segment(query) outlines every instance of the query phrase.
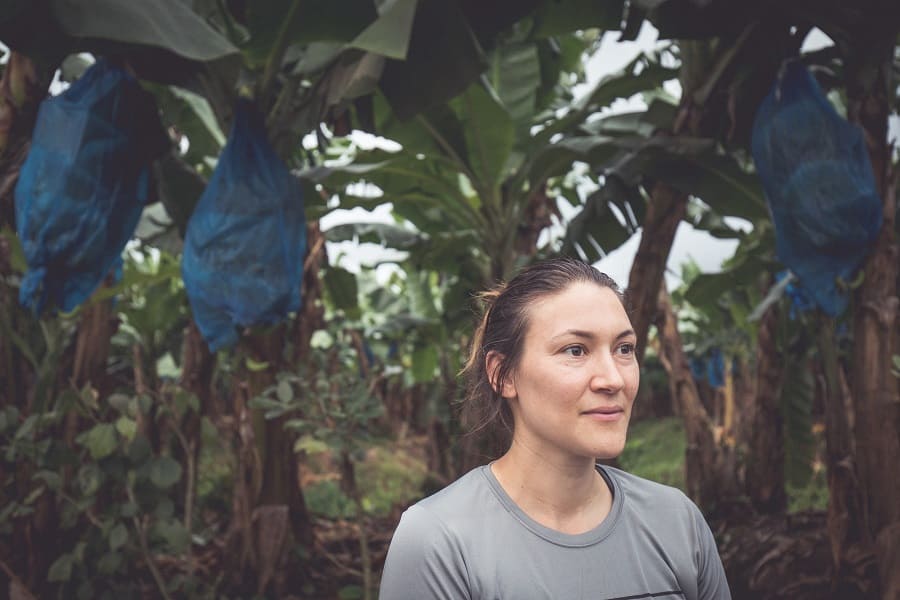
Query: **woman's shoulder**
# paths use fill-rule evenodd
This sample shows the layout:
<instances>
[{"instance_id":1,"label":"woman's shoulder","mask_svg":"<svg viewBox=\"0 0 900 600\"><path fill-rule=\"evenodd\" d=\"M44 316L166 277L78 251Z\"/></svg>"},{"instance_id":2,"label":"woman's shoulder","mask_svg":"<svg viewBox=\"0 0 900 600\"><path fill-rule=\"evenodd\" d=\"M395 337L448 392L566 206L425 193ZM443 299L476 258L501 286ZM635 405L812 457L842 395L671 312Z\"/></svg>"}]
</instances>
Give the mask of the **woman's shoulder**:
<instances>
[{"instance_id":1,"label":"woman's shoulder","mask_svg":"<svg viewBox=\"0 0 900 600\"><path fill-rule=\"evenodd\" d=\"M445 521L451 521L460 517L471 516L474 507L484 508L484 502L493 495L484 472L486 465L475 468L437 492L416 502L411 508L419 509Z\"/></svg>"},{"instance_id":2,"label":"woman's shoulder","mask_svg":"<svg viewBox=\"0 0 900 600\"><path fill-rule=\"evenodd\" d=\"M696 508L693 502L678 488L646 479L619 469L607 466L600 466L601 471L609 477L625 498L626 504L630 504L634 508L643 508L649 511L654 511L662 509L689 509Z\"/></svg>"},{"instance_id":3,"label":"woman's shoulder","mask_svg":"<svg viewBox=\"0 0 900 600\"><path fill-rule=\"evenodd\" d=\"M469 472L436 493L420 500L405 510L395 533L395 538L410 538L429 545L463 545L482 529L485 519L491 520L490 506L497 504L491 500L492 493L483 471L484 467L479 467Z\"/></svg>"}]
</instances>

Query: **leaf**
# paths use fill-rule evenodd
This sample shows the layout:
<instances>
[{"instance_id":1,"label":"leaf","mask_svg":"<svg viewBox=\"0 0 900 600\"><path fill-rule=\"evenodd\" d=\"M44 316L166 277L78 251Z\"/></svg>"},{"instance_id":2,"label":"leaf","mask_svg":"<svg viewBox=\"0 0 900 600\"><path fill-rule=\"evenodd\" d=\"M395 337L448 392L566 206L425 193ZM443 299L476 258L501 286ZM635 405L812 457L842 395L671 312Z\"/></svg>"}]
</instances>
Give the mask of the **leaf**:
<instances>
[{"instance_id":1,"label":"leaf","mask_svg":"<svg viewBox=\"0 0 900 600\"><path fill-rule=\"evenodd\" d=\"M564 33L596 27L604 30L619 29L623 19L624 0L555 0L542 3L533 15L534 28L531 34L534 38L538 38L554 36Z\"/></svg>"},{"instance_id":2,"label":"leaf","mask_svg":"<svg viewBox=\"0 0 900 600\"><path fill-rule=\"evenodd\" d=\"M207 99L189 90L183 89L176 86L171 86L170 89L173 95L184 102L193 112L206 129L210 135L215 141L220 149L225 145L226 139Z\"/></svg>"},{"instance_id":3,"label":"leaf","mask_svg":"<svg viewBox=\"0 0 900 600\"><path fill-rule=\"evenodd\" d=\"M123 546L128 541L128 532L126 527L123 523L119 522L111 529L108 538L110 550L114 552Z\"/></svg>"},{"instance_id":4,"label":"leaf","mask_svg":"<svg viewBox=\"0 0 900 600\"><path fill-rule=\"evenodd\" d=\"M783 371L785 378L780 391L780 405L784 426L785 462L785 477L787 482L797 485L805 485L812 472L812 464L815 453L815 440L812 434L813 419L812 414L813 386L808 369L800 361L789 359Z\"/></svg>"},{"instance_id":5,"label":"leaf","mask_svg":"<svg viewBox=\"0 0 900 600\"><path fill-rule=\"evenodd\" d=\"M545 145L555 134L567 132L573 127L585 121L587 116L610 104L618 98L628 98L638 93L660 87L664 82L678 77L678 70L662 66L644 56L639 56L619 72L603 78L587 93L573 103L563 117L551 122L535 136L535 143ZM635 74L640 66L640 72Z\"/></svg>"},{"instance_id":6,"label":"leaf","mask_svg":"<svg viewBox=\"0 0 900 600\"><path fill-rule=\"evenodd\" d=\"M678 107L675 105L660 99L653 99L646 110L620 113L615 113L583 124L580 129L592 134L611 135L638 135L649 138L658 130L667 130L672 127L676 119Z\"/></svg>"},{"instance_id":7,"label":"leaf","mask_svg":"<svg viewBox=\"0 0 900 600\"><path fill-rule=\"evenodd\" d=\"M285 24L285 18L295 0L268 0L264 2L252 2L247 4L247 27L252 37L243 50L243 54L252 64L261 65L268 57L282 28L286 27L287 40L293 44L305 44L317 41L348 43L356 37L378 17L374 3L354 0L302 0L292 20Z\"/></svg>"},{"instance_id":8,"label":"leaf","mask_svg":"<svg viewBox=\"0 0 900 600\"><path fill-rule=\"evenodd\" d=\"M469 166L477 180L471 183L480 190L490 189L498 185L504 176L503 169L512 151L515 139L513 123L511 116L486 82L477 82L471 86L462 94L451 101L451 105L461 124L465 141Z\"/></svg>"},{"instance_id":9,"label":"leaf","mask_svg":"<svg viewBox=\"0 0 900 600\"><path fill-rule=\"evenodd\" d=\"M130 518L135 516L138 512L139 507L134 503L129 501L124 503L120 505L120 515L124 518Z\"/></svg>"},{"instance_id":10,"label":"leaf","mask_svg":"<svg viewBox=\"0 0 900 600\"><path fill-rule=\"evenodd\" d=\"M362 587L358 585L352 584L342 587L338 592L338 596L339 600L357 600L364 597L364 593Z\"/></svg>"},{"instance_id":11,"label":"leaf","mask_svg":"<svg viewBox=\"0 0 900 600\"><path fill-rule=\"evenodd\" d=\"M252 372L259 372L267 370L270 366L269 362L263 361L256 361L250 357L245 357L245 364L248 370Z\"/></svg>"},{"instance_id":12,"label":"leaf","mask_svg":"<svg viewBox=\"0 0 900 600\"><path fill-rule=\"evenodd\" d=\"M47 577L49 582L68 582L71 577L72 570L74 559L73 555L69 553L65 553L61 555L53 562L48 571Z\"/></svg>"},{"instance_id":13,"label":"leaf","mask_svg":"<svg viewBox=\"0 0 900 600\"><path fill-rule=\"evenodd\" d=\"M767 14L766 7L753 2L736 2L697 0L632 0L631 7L635 12L646 13L647 17L659 31L659 39L704 39L712 37L729 38L745 24L764 18ZM808 18L821 19L824 8L818 6L814 13L809 14Z\"/></svg>"},{"instance_id":14,"label":"leaf","mask_svg":"<svg viewBox=\"0 0 900 600\"><path fill-rule=\"evenodd\" d=\"M116 430L127 440L132 440L137 432L137 426L136 421L123 415L116 421L115 426Z\"/></svg>"},{"instance_id":15,"label":"leaf","mask_svg":"<svg viewBox=\"0 0 900 600\"><path fill-rule=\"evenodd\" d=\"M330 266L325 271L324 279L325 287L333 304L335 309L342 310L349 314L359 314L358 288L357 281L354 274L340 267Z\"/></svg>"},{"instance_id":16,"label":"leaf","mask_svg":"<svg viewBox=\"0 0 900 600\"><path fill-rule=\"evenodd\" d=\"M36 473L33 477L34 480L42 481L51 491L56 491L60 489L62 481L60 474L53 471L43 470Z\"/></svg>"},{"instance_id":17,"label":"leaf","mask_svg":"<svg viewBox=\"0 0 900 600\"><path fill-rule=\"evenodd\" d=\"M371 243L380 244L400 250L410 248L422 239L421 234L401 226L384 223L348 223L332 227L324 232L326 240L331 242L350 241L356 241L360 243Z\"/></svg>"},{"instance_id":18,"label":"leaf","mask_svg":"<svg viewBox=\"0 0 900 600\"><path fill-rule=\"evenodd\" d=\"M330 447L323 441L316 439L309 435L303 435L295 441L294 450L296 452L306 451L306 453L311 455L330 451Z\"/></svg>"},{"instance_id":19,"label":"leaf","mask_svg":"<svg viewBox=\"0 0 900 600\"><path fill-rule=\"evenodd\" d=\"M102 423L95 426L84 435L82 443L89 451L93 460L98 460L110 455L116 448L118 441L114 424Z\"/></svg>"},{"instance_id":20,"label":"leaf","mask_svg":"<svg viewBox=\"0 0 900 600\"><path fill-rule=\"evenodd\" d=\"M112 393L107 399L108 404L119 413L128 415L132 415L134 412L134 403L132 397L121 393Z\"/></svg>"},{"instance_id":21,"label":"leaf","mask_svg":"<svg viewBox=\"0 0 900 600\"><path fill-rule=\"evenodd\" d=\"M97 568L99 572L106 575L110 575L116 572L122 563L122 558L120 554L116 552L108 552L101 557L97 563Z\"/></svg>"},{"instance_id":22,"label":"leaf","mask_svg":"<svg viewBox=\"0 0 900 600\"><path fill-rule=\"evenodd\" d=\"M761 258L757 257L749 258L731 266L718 273L702 273L695 278L684 293L685 299L692 305L701 309L718 306L719 300L730 292L745 287L755 287L759 274L766 271L766 265Z\"/></svg>"},{"instance_id":23,"label":"leaf","mask_svg":"<svg viewBox=\"0 0 900 600\"><path fill-rule=\"evenodd\" d=\"M336 59L346 48L344 44L333 42L313 42L307 45L296 44L288 48L285 54L284 61L288 63L296 61L293 68L293 75L307 75L321 70Z\"/></svg>"},{"instance_id":24,"label":"leaf","mask_svg":"<svg viewBox=\"0 0 900 600\"><path fill-rule=\"evenodd\" d=\"M191 540L190 533L178 519L162 519L153 526L152 531L155 535L163 539L174 552L179 553L183 552L190 546Z\"/></svg>"},{"instance_id":25,"label":"leaf","mask_svg":"<svg viewBox=\"0 0 900 600\"><path fill-rule=\"evenodd\" d=\"M657 163L648 167L648 175L654 176L685 192L697 196L722 216L734 216L743 218L753 222L769 219L769 214L765 201L765 197L757 176L742 170L733 158L729 156L709 153Z\"/></svg>"},{"instance_id":26,"label":"leaf","mask_svg":"<svg viewBox=\"0 0 900 600\"><path fill-rule=\"evenodd\" d=\"M569 171L574 161L581 161L596 167L609 161L621 151L621 147L615 144L615 138L599 135L577 136L565 138L553 144L549 144L537 151L527 166L523 170L522 176L526 176L532 190L551 177L561 175Z\"/></svg>"},{"instance_id":27,"label":"leaf","mask_svg":"<svg viewBox=\"0 0 900 600\"><path fill-rule=\"evenodd\" d=\"M380 83L381 90L399 119L405 120L429 108L441 105L468 88L481 74L488 65L479 44L467 20L456 2L424 1L417 6L406 61L388 61Z\"/></svg>"},{"instance_id":28,"label":"leaf","mask_svg":"<svg viewBox=\"0 0 900 600\"><path fill-rule=\"evenodd\" d=\"M412 372L413 378L416 383L426 383L434 380L436 371L438 364L438 353L434 346L429 345L415 350L412 356Z\"/></svg>"},{"instance_id":29,"label":"leaf","mask_svg":"<svg viewBox=\"0 0 900 600\"><path fill-rule=\"evenodd\" d=\"M166 456L162 456L154 459L150 465L149 470L149 476L153 484L162 489L168 488L176 483L181 479L182 469L180 464L170 457Z\"/></svg>"},{"instance_id":30,"label":"leaf","mask_svg":"<svg viewBox=\"0 0 900 600\"><path fill-rule=\"evenodd\" d=\"M208 61L238 53L238 49L191 10L188 4L181 0L156 0L152 2L136 2L128 0L56 0L52 4L52 12L61 29L67 34L76 38L94 38L163 48L188 59L200 61Z\"/></svg>"},{"instance_id":31,"label":"leaf","mask_svg":"<svg viewBox=\"0 0 900 600\"><path fill-rule=\"evenodd\" d=\"M22 502L22 504L27 505L31 505L46 491L46 487L40 486L33 490L26 496Z\"/></svg>"},{"instance_id":32,"label":"leaf","mask_svg":"<svg viewBox=\"0 0 900 600\"><path fill-rule=\"evenodd\" d=\"M415 13L418 0L389 0L380 4L380 16L357 36L349 45L356 48L379 54L386 57L401 60L406 58Z\"/></svg>"},{"instance_id":33,"label":"leaf","mask_svg":"<svg viewBox=\"0 0 900 600\"><path fill-rule=\"evenodd\" d=\"M342 186L362 180L369 174L378 174L383 167L389 164L391 157L385 153L380 155L359 157L351 164L339 166L329 166L321 165L299 171L298 177L314 182L334 187ZM383 158L384 160L371 162L370 158Z\"/></svg>"},{"instance_id":34,"label":"leaf","mask_svg":"<svg viewBox=\"0 0 900 600\"><path fill-rule=\"evenodd\" d=\"M290 403L294 398L294 392L289 382L283 380L278 382L276 389L276 395L279 401L284 404Z\"/></svg>"},{"instance_id":35,"label":"leaf","mask_svg":"<svg viewBox=\"0 0 900 600\"><path fill-rule=\"evenodd\" d=\"M498 46L490 56L490 83L512 119L517 131L529 128L536 113L536 92L541 83L540 65L537 47L535 43L522 43L520 44L503 44Z\"/></svg>"},{"instance_id":36,"label":"leaf","mask_svg":"<svg viewBox=\"0 0 900 600\"><path fill-rule=\"evenodd\" d=\"M96 463L88 463L83 465L78 472L77 478L80 490L84 496L91 496L95 494L102 484L105 476Z\"/></svg>"},{"instance_id":37,"label":"leaf","mask_svg":"<svg viewBox=\"0 0 900 600\"><path fill-rule=\"evenodd\" d=\"M7 246L8 252L8 261L10 266L14 272L21 274L27 270L27 264L21 243L16 233L8 225L3 225L0 229L0 239L4 240Z\"/></svg>"},{"instance_id":38,"label":"leaf","mask_svg":"<svg viewBox=\"0 0 900 600\"><path fill-rule=\"evenodd\" d=\"M615 138L624 149L633 146L604 171L607 176L614 174L622 179L627 185L635 185L646 177L662 181L684 192L698 197L722 216L737 216L751 221L768 220L769 216L762 188L755 174L744 171L733 157L716 153L714 140L684 136L655 136L635 144L633 140Z\"/></svg>"},{"instance_id":39,"label":"leaf","mask_svg":"<svg viewBox=\"0 0 900 600\"><path fill-rule=\"evenodd\" d=\"M417 272L409 272L407 276L407 291L410 303L410 309L413 314L428 319L439 319L440 317L432 289L430 272L421 270Z\"/></svg>"},{"instance_id":40,"label":"leaf","mask_svg":"<svg viewBox=\"0 0 900 600\"><path fill-rule=\"evenodd\" d=\"M618 176L608 176L602 186L587 198L581 211L568 224L561 248L562 253L568 255L577 255L576 246L584 254L588 262L595 262L623 244L637 231L634 223L621 224L609 207L623 203L628 203L631 213L641 213L643 200L636 188L627 186ZM626 216L630 211L620 209Z\"/></svg>"},{"instance_id":41,"label":"leaf","mask_svg":"<svg viewBox=\"0 0 900 600\"><path fill-rule=\"evenodd\" d=\"M71 54L64 59L60 66L60 80L69 83L73 82L83 75L83 74L93 63L93 61L80 54Z\"/></svg>"}]
</instances>

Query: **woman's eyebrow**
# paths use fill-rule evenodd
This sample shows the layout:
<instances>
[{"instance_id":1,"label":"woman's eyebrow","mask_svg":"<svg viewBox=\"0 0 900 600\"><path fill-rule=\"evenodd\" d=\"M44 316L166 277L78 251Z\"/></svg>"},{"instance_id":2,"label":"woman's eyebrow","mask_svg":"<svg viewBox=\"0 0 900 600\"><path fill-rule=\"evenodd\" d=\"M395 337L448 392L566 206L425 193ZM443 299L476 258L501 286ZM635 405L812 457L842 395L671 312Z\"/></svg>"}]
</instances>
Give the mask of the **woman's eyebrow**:
<instances>
[{"instance_id":1,"label":"woman's eyebrow","mask_svg":"<svg viewBox=\"0 0 900 600\"><path fill-rule=\"evenodd\" d=\"M595 334L585 330L569 329L564 331L559 334L552 337L550 341L569 336L591 340L596 338Z\"/></svg>"},{"instance_id":2,"label":"woman's eyebrow","mask_svg":"<svg viewBox=\"0 0 900 600\"><path fill-rule=\"evenodd\" d=\"M573 329L569 329L551 338L551 341L568 336L572 336L592 341L597 338L597 335L592 332L585 330ZM626 329L617 335L614 339L617 341L623 338L636 335L633 329Z\"/></svg>"}]
</instances>

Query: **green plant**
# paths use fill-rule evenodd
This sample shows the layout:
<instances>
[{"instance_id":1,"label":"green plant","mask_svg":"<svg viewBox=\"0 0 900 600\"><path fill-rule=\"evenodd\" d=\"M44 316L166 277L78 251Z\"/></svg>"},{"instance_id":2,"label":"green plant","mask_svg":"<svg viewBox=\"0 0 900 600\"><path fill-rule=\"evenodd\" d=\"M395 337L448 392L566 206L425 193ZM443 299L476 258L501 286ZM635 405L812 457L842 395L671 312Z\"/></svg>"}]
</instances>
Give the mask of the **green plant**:
<instances>
[{"instance_id":1,"label":"green plant","mask_svg":"<svg viewBox=\"0 0 900 600\"><path fill-rule=\"evenodd\" d=\"M301 366L297 373L278 373L276 384L251 401L251 407L263 410L267 419L289 416L284 426L298 435L294 449L309 454L331 453L336 459L341 492L352 502L343 511L356 519L359 533L359 543L363 568L363 598L370 599L373 590L372 569L365 518L367 511L362 491L358 481L358 467L365 459L366 450L371 443L373 422L382 414L382 404L373 393L373 385L377 380L377 373L368 370L368 376L362 376L359 367L361 357L353 346L350 332L337 331L330 334L331 344L324 352L312 354L311 364Z\"/></svg>"},{"instance_id":2,"label":"green plant","mask_svg":"<svg viewBox=\"0 0 900 600\"><path fill-rule=\"evenodd\" d=\"M684 456L686 443L682 420L678 417L668 417L666 418L640 421L630 425L625 449L620 457L620 463L624 469L636 475L685 490Z\"/></svg>"},{"instance_id":3,"label":"green plant","mask_svg":"<svg viewBox=\"0 0 900 600\"><path fill-rule=\"evenodd\" d=\"M148 395L113 394L101 402L95 390L87 386L80 391L64 390L49 410L22 418L17 409L8 405L0 414L0 471L5 475L0 493L0 532L9 533L35 512L53 510L58 512L60 535L46 576L61 597L88 598L143 594L154 584L160 596L182 593L187 587L198 592L197 582L181 578L164 578L158 560L159 555L182 556L190 554L191 534L189 525L183 521L184 508L192 503L178 492L184 469L166 450L154 450L146 436L139 431L142 423L191 410L191 397L178 389L168 402L153 402ZM59 434L62 425L75 418L85 423L70 448Z\"/></svg>"}]
</instances>

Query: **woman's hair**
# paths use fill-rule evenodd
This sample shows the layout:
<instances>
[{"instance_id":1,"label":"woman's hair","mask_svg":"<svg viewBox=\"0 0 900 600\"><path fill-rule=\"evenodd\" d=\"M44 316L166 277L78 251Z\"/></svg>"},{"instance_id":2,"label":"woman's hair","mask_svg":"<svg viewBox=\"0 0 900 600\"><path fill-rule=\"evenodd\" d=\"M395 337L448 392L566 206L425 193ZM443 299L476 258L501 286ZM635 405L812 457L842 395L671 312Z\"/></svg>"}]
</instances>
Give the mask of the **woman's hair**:
<instances>
[{"instance_id":1,"label":"woman's hair","mask_svg":"<svg viewBox=\"0 0 900 600\"><path fill-rule=\"evenodd\" d=\"M511 410L508 403L497 390L512 376L521 358L528 325L528 308L538 299L564 291L570 285L579 282L590 282L613 291L625 306L624 297L613 279L589 265L574 258L556 258L539 262L527 267L509 281L478 295L484 306L484 312L473 336L467 361L462 373L466 378L467 391L462 407L462 421L472 434L487 433L505 450L511 441L513 422ZM486 356L493 351L499 355L500 363L494 374L488 373Z\"/></svg>"}]
</instances>

